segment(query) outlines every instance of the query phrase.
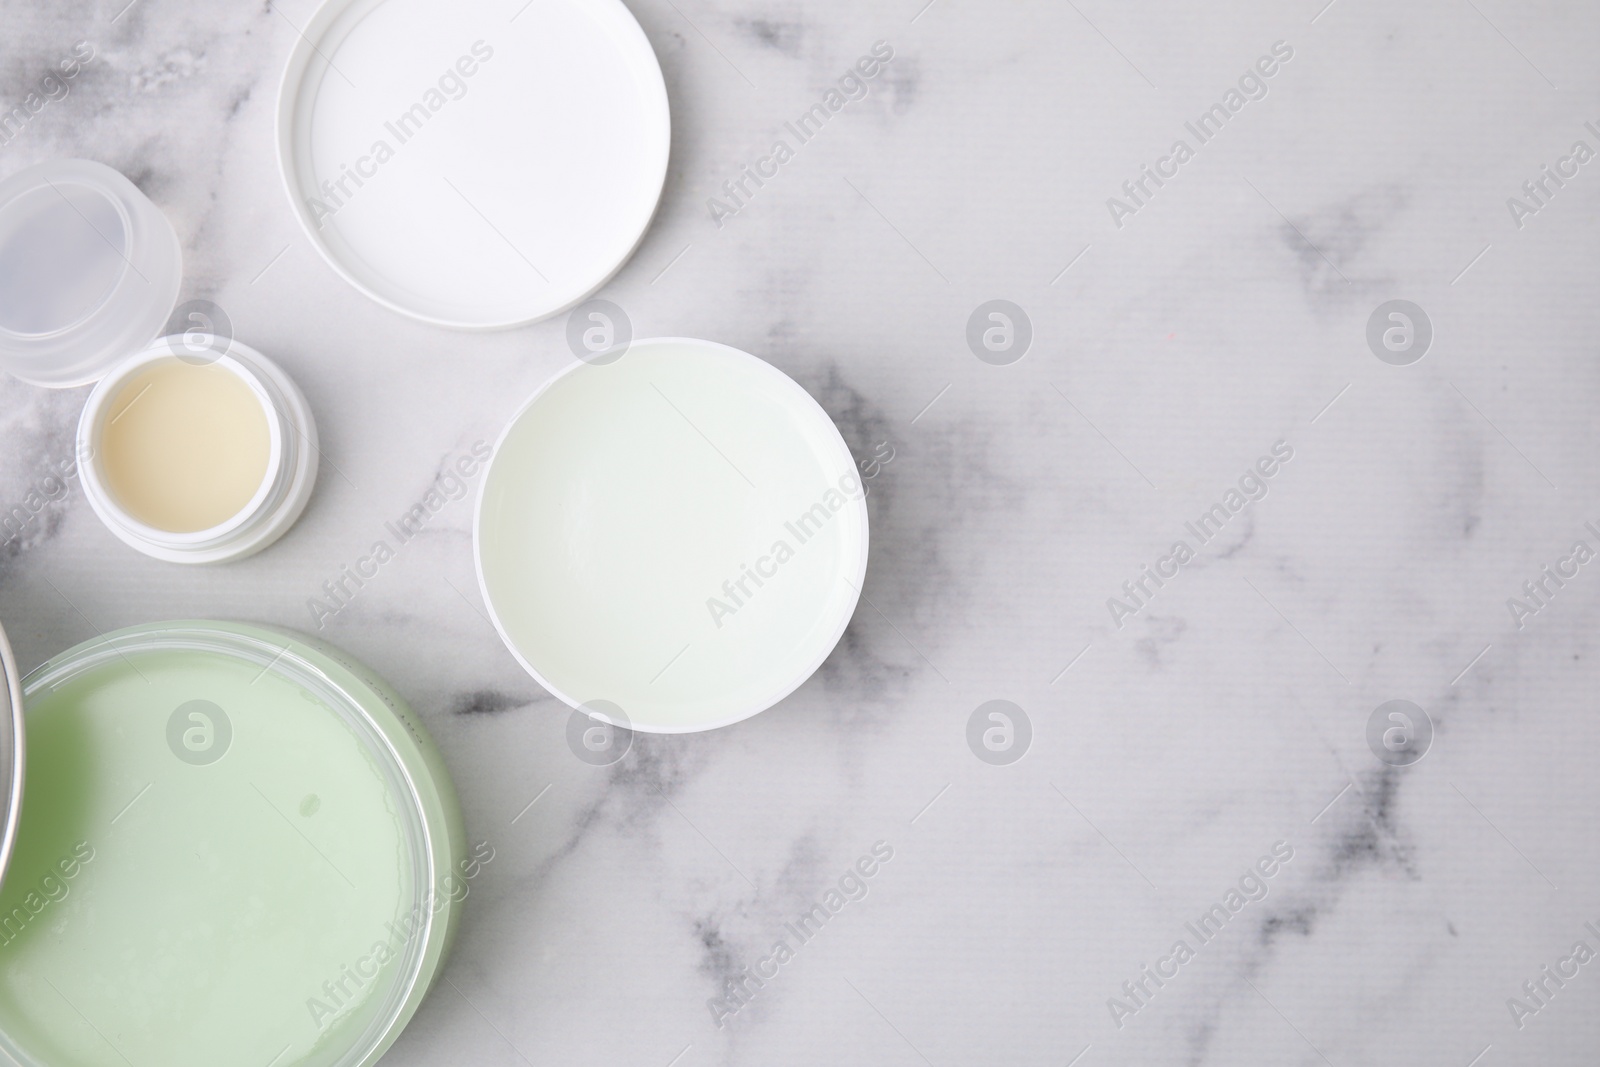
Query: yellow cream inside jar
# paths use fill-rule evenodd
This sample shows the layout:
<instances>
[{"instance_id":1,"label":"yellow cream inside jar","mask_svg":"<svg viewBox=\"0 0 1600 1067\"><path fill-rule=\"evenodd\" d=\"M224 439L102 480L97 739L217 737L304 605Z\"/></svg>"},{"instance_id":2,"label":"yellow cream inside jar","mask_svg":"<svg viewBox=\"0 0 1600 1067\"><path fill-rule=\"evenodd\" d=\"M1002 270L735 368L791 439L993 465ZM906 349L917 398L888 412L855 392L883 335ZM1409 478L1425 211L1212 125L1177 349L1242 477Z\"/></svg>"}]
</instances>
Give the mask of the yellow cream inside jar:
<instances>
[{"instance_id":1,"label":"yellow cream inside jar","mask_svg":"<svg viewBox=\"0 0 1600 1067\"><path fill-rule=\"evenodd\" d=\"M196 364L174 358L150 365L131 377L107 408L99 442L99 464L107 488L124 511L147 526L173 533L191 533L219 526L243 511L265 481L270 462L271 438L264 404L248 383L229 367L214 363Z\"/></svg>"}]
</instances>

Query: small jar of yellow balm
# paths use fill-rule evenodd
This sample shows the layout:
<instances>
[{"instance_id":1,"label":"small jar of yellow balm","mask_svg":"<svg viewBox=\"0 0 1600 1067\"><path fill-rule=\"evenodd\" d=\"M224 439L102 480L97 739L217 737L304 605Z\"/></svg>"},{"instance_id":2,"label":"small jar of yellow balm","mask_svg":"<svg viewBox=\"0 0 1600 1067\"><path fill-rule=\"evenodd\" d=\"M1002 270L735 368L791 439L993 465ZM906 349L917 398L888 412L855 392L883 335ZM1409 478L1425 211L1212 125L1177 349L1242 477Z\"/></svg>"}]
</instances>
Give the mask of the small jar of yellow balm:
<instances>
[{"instance_id":1,"label":"small jar of yellow balm","mask_svg":"<svg viewBox=\"0 0 1600 1067\"><path fill-rule=\"evenodd\" d=\"M141 352L112 368L93 389L78 424L77 442L82 483L93 510L118 538L147 555L172 562L209 563L238 559L260 550L281 536L302 512L312 492L318 461L316 426L304 396L282 370L259 352L233 339L192 334L159 339Z\"/></svg>"}]
</instances>

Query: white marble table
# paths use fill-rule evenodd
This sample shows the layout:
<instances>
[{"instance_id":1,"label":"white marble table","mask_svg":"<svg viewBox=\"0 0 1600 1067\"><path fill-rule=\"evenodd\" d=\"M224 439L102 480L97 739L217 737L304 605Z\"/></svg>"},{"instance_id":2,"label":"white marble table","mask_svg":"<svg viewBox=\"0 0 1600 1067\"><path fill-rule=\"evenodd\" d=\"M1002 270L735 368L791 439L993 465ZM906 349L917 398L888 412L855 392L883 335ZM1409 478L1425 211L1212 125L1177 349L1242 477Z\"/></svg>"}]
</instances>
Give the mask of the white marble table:
<instances>
[{"instance_id":1,"label":"white marble table","mask_svg":"<svg viewBox=\"0 0 1600 1067\"><path fill-rule=\"evenodd\" d=\"M1596 716L1600 565L1576 562L1574 541L1600 551L1596 352L1600 166L1571 156L1575 141L1600 150L1600 17L1582 0L1180 4L652 0L632 1L666 73L676 126L670 177L656 225L604 296L627 310L636 334L704 335L762 355L809 387L873 471L867 601L819 675L767 714L706 736L638 739L621 763L593 768L567 749L567 710L522 674L484 619L471 568L469 500L448 502L321 631L388 676L418 707L453 768L473 836L494 845L446 976L385 1063L1224 1065L1584 1065L1600 1062L1600 964L1573 960L1576 941L1600 952L1600 720ZM327 456L310 510L282 543L239 565L188 571L135 556L98 524L76 487L27 503L69 446L84 391L47 392L0 380L0 504L28 520L0 552L0 610L25 668L100 630L169 617L236 617L314 628L309 600L430 490L443 463L493 436L526 393L570 360L562 318L499 335L463 336L407 322L350 290L313 252L291 218L271 153L277 77L310 0L277 4L116 0L34 6L5 0L0 105L9 108L82 39L95 51L79 77L0 147L0 174L54 155L90 156L125 171L171 216L184 242L186 294L222 304L240 337L289 367L316 407ZM722 186L737 179L878 40L894 51L878 78L736 205ZM982 362L966 342L968 315L993 298L1025 309L1032 346L1011 364ZM1433 743L1414 766L1383 763L1368 742L1368 718L1391 699L1425 709ZM1024 708L1033 736L1023 759L996 766L968 747L968 718L995 698ZM1435 335L1421 360L1368 347L1368 317L1393 298L1421 306ZM871 874L809 940L787 930L881 842Z\"/></svg>"}]
</instances>

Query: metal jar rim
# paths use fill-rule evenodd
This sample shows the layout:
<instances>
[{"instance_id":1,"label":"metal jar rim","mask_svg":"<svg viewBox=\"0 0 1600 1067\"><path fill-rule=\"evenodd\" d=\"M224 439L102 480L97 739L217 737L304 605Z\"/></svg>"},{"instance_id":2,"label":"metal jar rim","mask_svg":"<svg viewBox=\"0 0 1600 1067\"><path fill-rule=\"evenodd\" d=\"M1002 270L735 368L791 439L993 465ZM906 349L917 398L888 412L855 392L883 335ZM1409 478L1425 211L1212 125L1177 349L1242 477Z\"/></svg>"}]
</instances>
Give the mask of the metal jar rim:
<instances>
[{"instance_id":1,"label":"metal jar rim","mask_svg":"<svg viewBox=\"0 0 1600 1067\"><path fill-rule=\"evenodd\" d=\"M0 626L0 884L4 879L14 848L19 822L22 798L24 765L23 706L20 675L4 631Z\"/></svg>"}]
</instances>

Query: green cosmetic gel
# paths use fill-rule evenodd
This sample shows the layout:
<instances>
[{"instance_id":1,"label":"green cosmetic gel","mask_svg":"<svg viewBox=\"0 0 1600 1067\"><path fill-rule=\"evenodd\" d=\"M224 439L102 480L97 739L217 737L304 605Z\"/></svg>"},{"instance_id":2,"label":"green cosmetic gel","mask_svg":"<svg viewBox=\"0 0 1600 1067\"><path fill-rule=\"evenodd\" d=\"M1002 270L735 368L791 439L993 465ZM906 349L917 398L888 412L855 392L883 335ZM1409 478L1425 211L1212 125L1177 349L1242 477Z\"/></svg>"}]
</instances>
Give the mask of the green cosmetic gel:
<instances>
[{"instance_id":1,"label":"green cosmetic gel","mask_svg":"<svg viewBox=\"0 0 1600 1067\"><path fill-rule=\"evenodd\" d=\"M36 670L24 683L28 753L21 825L13 861L0 894L0 1045L22 1064L97 1067L325 1067L370 1064L387 1049L414 1011L442 962L463 895L460 817L440 757L390 687L335 650L286 631L228 623L171 623L126 630L83 644Z\"/></svg>"}]
</instances>

